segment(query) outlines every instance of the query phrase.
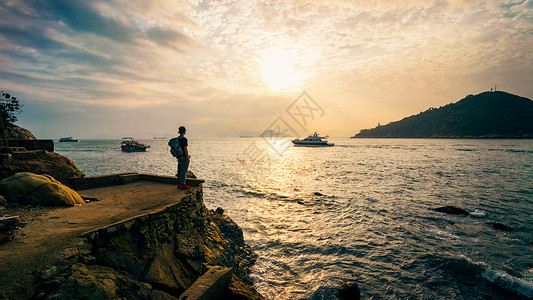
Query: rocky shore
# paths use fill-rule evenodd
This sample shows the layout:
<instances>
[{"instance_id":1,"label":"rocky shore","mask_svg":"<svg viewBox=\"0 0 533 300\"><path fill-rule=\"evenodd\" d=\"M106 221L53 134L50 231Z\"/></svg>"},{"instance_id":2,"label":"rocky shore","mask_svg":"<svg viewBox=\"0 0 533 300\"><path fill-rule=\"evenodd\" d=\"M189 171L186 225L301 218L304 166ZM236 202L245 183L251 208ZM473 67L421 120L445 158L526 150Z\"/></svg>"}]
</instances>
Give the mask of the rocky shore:
<instances>
[{"instance_id":1,"label":"rocky shore","mask_svg":"<svg viewBox=\"0 0 533 300\"><path fill-rule=\"evenodd\" d=\"M231 268L232 275L221 299L264 299L254 288L248 275L257 257L244 240L242 230L220 208L215 211L207 209L203 202L201 184L188 193L176 192L174 185L141 180L130 184L94 189L78 191L99 201L81 206L42 211L38 216L35 211L20 220L26 224L12 241L0 246L0 271L6 276L0 280L0 295L4 299L176 299L213 266ZM117 207L117 203L125 204Z\"/></svg>"},{"instance_id":2,"label":"rocky shore","mask_svg":"<svg viewBox=\"0 0 533 300\"><path fill-rule=\"evenodd\" d=\"M218 299L264 299L253 287L249 274L257 257L244 240L242 230L220 208L215 211L207 209L203 202L202 180L192 179L194 188L186 193L175 189L175 178L169 177L131 173L87 178L71 160L56 153L44 150L30 151L15 149L32 155L4 155L0 169L0 179L22 172L51 175L59 181L74 188L89 203L64 208L24 207L5 199L1 206L1 217L11 222L11 218L16 218L14 234L0 245L0 299L177 299L186 292L191 295L199 292L190 290L196 287L195 281L203 279L215 270L223 270L227 283L213 282L213 286L220 285Z\"/></svg>"}]
</instances>

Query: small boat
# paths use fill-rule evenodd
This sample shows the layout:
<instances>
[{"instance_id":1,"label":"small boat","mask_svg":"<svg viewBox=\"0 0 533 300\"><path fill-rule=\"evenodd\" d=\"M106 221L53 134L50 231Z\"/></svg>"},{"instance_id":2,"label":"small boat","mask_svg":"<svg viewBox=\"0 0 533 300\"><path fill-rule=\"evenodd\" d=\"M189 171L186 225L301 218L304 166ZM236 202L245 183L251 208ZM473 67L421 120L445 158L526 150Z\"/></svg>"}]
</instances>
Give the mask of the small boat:
<instances>
[{"instance_id":1,"label":"small boat","mask_svg":"<svg viewBox=\"0 0 533 300\"><path fill-rule=\"evenodd\" d=\"M153 139L167 139L167 137L160 137L154 136Z\"/></svg>"},{"instance_id":2,"label":"small boat","mask_svg":"<svg viewBox=\"0 0 533 300\"><path fill-rule=\"evenodd\" d=\"M59 142L79 142L79 140L78 139L74 139L71 135L71 137L61 138L60 137Z\"/></svg>"},{"instance_id":3,"label":"small boat","mask_svg":"<svg viewBox=\"0 0 533 300\"><path fill-rule=\"evenodd\" d=\"M146 151L146 149L151 147L149 145L145 145L136 141L133 137L124 137L123 139L122 137L121 147L122 151L127 152L141 152Z\"/></svg>"},{"instance_id":4,"label":"small boat","mask_svg":"<svg viewBox=\"0 0 533 300\"><path fill-rule=\"evenodd\" d=\"M329 143L323 139L327 139L327 137L320 137L316 132L312 135L310 135L304 139L296 139L292 140L294 146L318 147L323 147L334 146L334 144L333 143Z\"/></svg>"}]
</instances>

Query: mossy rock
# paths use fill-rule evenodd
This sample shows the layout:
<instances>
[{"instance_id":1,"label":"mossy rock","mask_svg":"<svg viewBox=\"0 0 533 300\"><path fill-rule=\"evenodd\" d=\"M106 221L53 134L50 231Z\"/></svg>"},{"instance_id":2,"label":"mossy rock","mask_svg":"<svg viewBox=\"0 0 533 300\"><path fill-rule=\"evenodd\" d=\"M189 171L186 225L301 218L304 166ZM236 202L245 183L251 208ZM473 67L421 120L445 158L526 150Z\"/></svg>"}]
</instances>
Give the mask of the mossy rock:
<instances>
[{"instance_id":1,"label":"mossy rock","mask_svg":"<svg viewBox=\"0 0 533 300\"><path fill-rule=\"evenodd\" d=\"M5 196L8 203L18 203L26 205L54 207L61 206L73 206L76 204L84 204L85 202L78 193L48 175L39 175L27 172L22 172L0 181L0 192Z\"/></svg>"}]
</instances>

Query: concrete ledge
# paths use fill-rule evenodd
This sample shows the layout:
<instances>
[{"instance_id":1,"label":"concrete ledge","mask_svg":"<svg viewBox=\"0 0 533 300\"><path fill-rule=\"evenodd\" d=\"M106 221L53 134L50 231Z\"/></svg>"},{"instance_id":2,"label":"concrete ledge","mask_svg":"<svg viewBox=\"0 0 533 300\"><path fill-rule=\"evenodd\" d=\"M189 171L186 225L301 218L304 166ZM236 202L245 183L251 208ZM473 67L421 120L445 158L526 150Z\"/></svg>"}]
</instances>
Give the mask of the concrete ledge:
<instances>
[{"instance_id":1,"label":"concrete ledge","mask_svg":"<svg viewBox=\"0 0 533 300\"><path fill-rule=\"evenodd\" d=\"M121 173L119 174L103 175L99 176L83 177L73 177L69 178L69 186L75 190L80 190L127 184L139 181L155 182L176 185L177 183L177 178L173 176L168 176L148 174L130 173ZM197 187L206 181L202 179L199 179L187 178L186 184L195 187Z\"/></svg>"},{"instance_id":2,"label":"concrete ledge","mask_svg":"<svg viewBox=\"0 0 533 300\"><path fill-rule=\"evenodd\" d=\"M210 300L221 299L224 292L230 283L232 275L232 269L219 266L212 267L192 284L178 299L181 300Z\"/></svg>"},{"instance_id":3,"label":"concrete ledge","mask_svg":"<svg viewBox=\"0 0 533 300\"><path fill-rule=\"evenodd\" d=\"M104 175L99 176L83 177L69 177L69 186L76 190L80 190L110 186L122 184L119 181L120 176L135 174L138 173L122 173L118 174Z\"/></svg>"},{"instance_id":4,"label":"concrete ledge","mask_svg":"<svg viewBox=\"0 0 533 300\"><path fill-rule=\"evenodd\" d=\"M157 182L171 184L177 184L177 178L173 176L156 175L148 174L139 174L141 180L152 182ZM186 184L190 186L196 187L205 182L206 181L202 179L190 178L186 178Z\"/></svg>"},{"instance_id":5,"label":"concrete ledge","mask_svg":"<svg viewBox=\"0 0 533 300\"><path fill-rule=\"evenodd\" d=\"M8 140L9 146L16 147L23 147L27 149L28 150L45 150L51 152L55 151L54 150L54 144L53 140L48 140L42 139L38 140Z\"/></svg>"}]
</instances>

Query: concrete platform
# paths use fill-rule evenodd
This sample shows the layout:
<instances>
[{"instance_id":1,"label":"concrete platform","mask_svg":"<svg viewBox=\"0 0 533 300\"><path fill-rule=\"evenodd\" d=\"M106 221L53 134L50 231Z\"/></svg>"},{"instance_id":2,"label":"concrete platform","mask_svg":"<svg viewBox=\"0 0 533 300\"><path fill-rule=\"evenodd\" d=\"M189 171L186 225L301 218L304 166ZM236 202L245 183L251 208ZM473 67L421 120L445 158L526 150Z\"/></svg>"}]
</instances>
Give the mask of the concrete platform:
<instances>
[{"instance_id":1,"label":"concrete platform","mask_svg":"<svg viewBox=\"0 0 533 300\"><path fill-rule=\"evenodd\" d=\"M178 190L173 177L128 173L128 176L114 175L119 181L110 180L116 184L104 184L99 187L82 189L78 191L82 196L98 199L85 205L66 208L48 208L31 211L22 208L2 210L0 216L19 215L21 221L27 225L17 232L13 240L0 246L0 294L22 288L26 285L31 284L31 274L48 266L68 255L68 249L77 246L85 233L117 223L125 220L160 211L179 202L189 191ZM203 180L196 180L194 185L199 186ZM78 184L83 185L84 179L77 179ZM105 178L100 176L99 180L92 180L98 182ZM86 181L91 182L90 176Z\"/></svg>"}]
</instances>

